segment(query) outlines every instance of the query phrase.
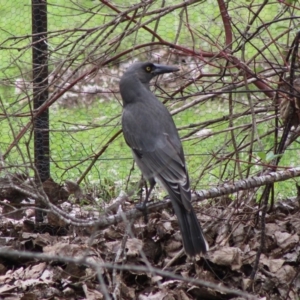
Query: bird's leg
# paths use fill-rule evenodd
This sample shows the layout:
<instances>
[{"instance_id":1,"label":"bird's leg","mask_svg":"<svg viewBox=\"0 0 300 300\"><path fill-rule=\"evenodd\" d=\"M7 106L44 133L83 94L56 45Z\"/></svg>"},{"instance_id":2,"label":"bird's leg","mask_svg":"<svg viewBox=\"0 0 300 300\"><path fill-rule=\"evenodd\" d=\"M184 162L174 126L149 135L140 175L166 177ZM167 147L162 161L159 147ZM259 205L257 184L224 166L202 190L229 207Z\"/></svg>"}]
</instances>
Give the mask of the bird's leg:
<instances>
[{"instance_id":1,"label":"bird's leg","mask_svg":"<svg viewBox=\"0 0 300 300\"><path fill-rule=\"evenodd\" d=\"M146 181L143 176L142 176L139 182L138 186L138 190L137 195L138 195L140 199L139 200L140 204L143 200L142 198L143 196L143 192L145 184L147 189Z\"/></svg>"},{"instance_id":2,"label":"bird's leg","mask_svg":"<svg viewBox=\"0 0 300 300\"><path fill-rule=\"evenodd\" d=\"M136 205L136 208L144 213L145 224L146 223L148 223L147 208L147 203L150 197L152 191L156 183L154 179L155 178L151 178L150 180L149 178L149 182L150 186L148 190L147 183L146 181L145 183L146 193L146 197L143 203Z\"/></svg>"},{"instance_id":3,"label":"bird's leg","mask_svg":"<svg viewBox=\"0 0 300 300\"><path fill-rule=\"evenodd\" d=\"M146 186L146 197L142 205L144 207L146 207L148 201L150 197L152 191L156 183L154 179L155 178L151 178L149 181L150 186L148 190L147 183Z\"/></svg>"}]
</instances>

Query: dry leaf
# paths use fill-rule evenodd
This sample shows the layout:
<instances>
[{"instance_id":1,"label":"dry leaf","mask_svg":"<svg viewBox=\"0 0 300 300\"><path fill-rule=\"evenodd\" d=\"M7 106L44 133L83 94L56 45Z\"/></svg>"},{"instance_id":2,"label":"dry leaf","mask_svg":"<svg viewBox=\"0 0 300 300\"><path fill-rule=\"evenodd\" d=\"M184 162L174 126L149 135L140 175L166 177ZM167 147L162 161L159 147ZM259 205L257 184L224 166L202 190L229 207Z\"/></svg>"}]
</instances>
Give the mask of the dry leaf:
<instances>
[{"instance_id":1,"label":"dry leaf","mask_svg":"<svg viewBox=\"0 0 300 300\"><path fill-rule=\"evenodd\" d=\"M243 254L241 250L239 248L229 247L224 247L218 250L217 250L212 253L208 253L208 258L214 263L218 265L231 266L229 267L233 270L239 270L242 265L242 258Z\"/></svg>"}]
</instances>

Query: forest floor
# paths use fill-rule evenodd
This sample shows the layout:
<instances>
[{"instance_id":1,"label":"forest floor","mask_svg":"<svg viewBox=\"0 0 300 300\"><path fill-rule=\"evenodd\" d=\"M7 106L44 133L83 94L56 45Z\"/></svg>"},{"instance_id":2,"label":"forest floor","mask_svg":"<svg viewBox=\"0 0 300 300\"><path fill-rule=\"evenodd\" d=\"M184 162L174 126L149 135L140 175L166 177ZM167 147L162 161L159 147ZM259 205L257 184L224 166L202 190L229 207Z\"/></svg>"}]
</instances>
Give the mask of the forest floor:
<instances>
[{"instance_id":1,"label":"forest floor","mask_svg":"<svg viewBox=\"0 0 300 300\"><path fill-rule=\"evenodd\" d=\"M235 201L229 198L206 200L200 203L194 202L194 206L210 246L210 250L206 255L192 259L187 257L183 251L177 220L170 206L154 212L149 212L147 224L142 216L117 222L104 229L97 229L93 226L81 226L67 223L48 210L44 223L37 226L34 222L34 203L30 199L14 202L12 198L0 201L1 218L0 229L0 299L144 299L250 299L250 294L255 299L299 299L300 291L300 213L298 197L277 201L271 212L267 213L263 226L265 234L263 240L265 245L262 249L261 228L261 208L256 202L248 200L246 193L241 193ZM91 203L80 203L71 196L54 204L69 216L81 220L111 219L130 210L135 210L136 199L124 195L102 206L102 213ZM261 253L258 264L255 264L259 250Z\"/></svg>"}]
</instances>

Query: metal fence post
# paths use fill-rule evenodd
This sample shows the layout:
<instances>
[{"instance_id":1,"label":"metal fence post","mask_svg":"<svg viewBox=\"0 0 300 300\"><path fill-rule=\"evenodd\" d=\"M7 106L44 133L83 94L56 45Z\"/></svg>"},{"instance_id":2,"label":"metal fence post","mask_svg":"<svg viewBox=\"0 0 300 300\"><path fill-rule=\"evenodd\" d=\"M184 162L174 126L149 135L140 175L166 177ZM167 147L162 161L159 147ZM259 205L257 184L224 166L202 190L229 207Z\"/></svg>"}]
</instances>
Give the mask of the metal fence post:
<instances>
[{"instance_id":1,"label":"metal fence post","mask_svg":"<svg viewBox=\"0 0 300 300\"><path fill-rule=\"evenodd\" d=\"M38 109L48 98L48 62L47 31L47 4L46 0L32 0L32 52L33 74L33 92L34 110ZM50 167L49 144L49 111L47 107L44 112L34 119L34 148L35 166L37 171L36 178L38 175L42 182L46 180L50 177ZM43 222L43 215L40 210L36 209L36 222ZM36 203L37 208L42 207L41 203Z\"/></svg>"}]
</instances>

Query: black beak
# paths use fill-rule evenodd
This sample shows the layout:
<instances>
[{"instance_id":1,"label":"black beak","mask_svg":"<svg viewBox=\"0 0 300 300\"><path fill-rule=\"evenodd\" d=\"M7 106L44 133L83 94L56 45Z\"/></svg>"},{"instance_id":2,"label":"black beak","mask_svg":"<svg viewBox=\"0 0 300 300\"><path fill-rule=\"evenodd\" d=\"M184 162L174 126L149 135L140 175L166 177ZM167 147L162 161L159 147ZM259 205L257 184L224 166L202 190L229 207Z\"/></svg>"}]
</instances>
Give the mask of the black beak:
<instances>
[{"instance_id":1,"label":"black beak","mask_svg":"<svg viewBox=\"0 0 300 300\"><path fill-rule=\"evenodd\" d=\"M178 67L165 65L155 64L153 64L155 68L154 69L152 72L153 75L160 75L160 74L176 72L180 70Z\"/></svg>"}]
</instances>

